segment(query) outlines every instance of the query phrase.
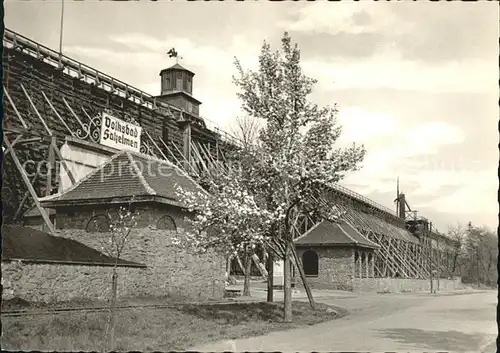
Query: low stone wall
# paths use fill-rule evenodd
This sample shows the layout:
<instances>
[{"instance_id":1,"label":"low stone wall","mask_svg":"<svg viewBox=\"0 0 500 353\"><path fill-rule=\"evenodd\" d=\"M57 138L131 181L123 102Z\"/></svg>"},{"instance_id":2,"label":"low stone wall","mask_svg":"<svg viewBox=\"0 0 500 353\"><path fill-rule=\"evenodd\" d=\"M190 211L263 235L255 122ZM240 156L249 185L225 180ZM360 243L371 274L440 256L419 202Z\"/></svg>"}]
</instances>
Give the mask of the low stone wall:
<instances>
[{"instance_id":1,"label":"low stone wall","mask_svg":"<svg viewBox=\"0 0 500 353\"><path fill-rule=\"evenodd\" d=\"M352 278L352 289L354 292L379 293L416 292L421 291L430 291L430 280L420 279L387 278L386 278ZM440 291L450 291L462 289L461 277L451 279L434 279L433 284L433 289Z\"/></svg>"},{"instance_id":2,"label":"low stone wall","mask_svg":"<svg viewBox=\"0 0 500 353\"><path fill-rule=\"evenodd\" d=\"M77 299L106 300L110 297L112 269L110 266L100 266L52 263L24 263L20 261L2 261L2 284L3 288L2 299L6 300L16 297L35 302L53 302ZM147 272L145 268L118 267L118 297L131 297L142 289L140 278Z\"/></svg>"},{"instance_id":3,"label":"low stone wall","mask_svg":"<svg viewBox=\"0 0 500 353\"><path fill-rule=\"evenodd\" d=\"M170 295L186 297L191 299L200 300L212 298L219 299L224 296L225 274L225 260L223 256L214 252L208 252L202 255L193 254L186 251L173 244L173 232L166 230L157 230L152 227L135 229L131 234L121 256L125 260L144 264L148 267L142 271L140 277L135 280L133 295L158 296ZM102 240L109 236L105 233L89 233L81 229L59 229L56 235L78 241L97 250L101 249Z\"/></svg>"},{"instance_id":4,"label":"low stone wall","mask_svg":"<svg viewBox=\"0 0 500 353\"><path fill-rule=\"evenodd\" d=\"M167 295L195 300L220 299L224 296L225 274L225 261L224 256L211 252L200 255L190 253L173 244L173 231L152 229L152 227L136 229L132 232L122 254L122 259L146 265L146 268L119 267L119 277L118 297L150 296L163 296ZM2 262L2 281L12 294L4 292L3 299L16 296L29 301L58 301L78 298L103 299L108 298L112 267L74 264L19 262ZM75 240L99 251L109 235L105 233L89 233L82 229L59 229L55 235Z\"/></svg>"}]
</instances>

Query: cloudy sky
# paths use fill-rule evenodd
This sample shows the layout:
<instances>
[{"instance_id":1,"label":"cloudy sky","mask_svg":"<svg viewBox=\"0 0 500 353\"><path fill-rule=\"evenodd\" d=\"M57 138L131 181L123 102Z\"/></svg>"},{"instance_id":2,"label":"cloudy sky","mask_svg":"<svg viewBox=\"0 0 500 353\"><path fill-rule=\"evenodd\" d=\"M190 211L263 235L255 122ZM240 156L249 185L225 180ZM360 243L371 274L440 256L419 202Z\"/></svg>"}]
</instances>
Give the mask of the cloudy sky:
<instances>
[{"instance_id":1,"label":"cloudy sky","mask_svg":"<svg viewBox=\"0 0 500 353\"><path fill-rule=\"evenodd\" d=\"M363 169L344 180L344 185L394 210L397 176L410 205L432 221L443 232L449 224L473 222L495 228L498 222L497 192L498 188L498 3L427 2L393 3L365 2L316 3L218 2L202 3L158 2L117 3L90 1L81 2L65 1L64 50L65 54L153 94L160 94L159 71L175 63L164 54L173 46L183 58L181 63L195 72L194 95L203 102L201 115L228 129L240 111L232 81L234 55L248 68L254 68L264 38L276 47L285 29L300 46L304 71L319 81L311 98L320 105L337 103L340 110L339 119L344 128L341 144L353 141L364 144L368 151ZM60 1L5 1L5 26L57 50L59 45Z\"/></svg>"}]
</instances>

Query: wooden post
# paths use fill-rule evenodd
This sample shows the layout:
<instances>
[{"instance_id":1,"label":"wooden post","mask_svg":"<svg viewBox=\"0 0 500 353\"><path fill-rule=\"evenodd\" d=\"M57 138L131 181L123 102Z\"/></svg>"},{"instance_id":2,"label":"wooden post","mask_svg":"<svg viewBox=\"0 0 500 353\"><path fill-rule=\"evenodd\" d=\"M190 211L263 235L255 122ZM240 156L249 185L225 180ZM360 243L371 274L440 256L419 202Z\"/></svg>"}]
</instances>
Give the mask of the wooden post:
<instances>
[{"instance_id":1,"label":"wooden post","mask_svg":"<svg viewBox=\"0 0 500 353\"><path fill-rule=\"evenodd\" d=\"M267 271L268 275L267 288L267 302L273 302L274 282L274 260L273 251L269 251L268 253L267 260Z\"/></svg>"},{"instance_id":2,"label":"wooden post","mask_svg":"<svg viewBox=\"0 0 500 353\"><path fill-rule=\"evenodd\" d=\"M186 124L183 131L183 155L188 164L191 164L191 126L189 122L186 122ZM186 167L186 171L188 169L187 165Z\"/></svg>"},{"instance_id":3,"label":"wooden post","mask_svg":"<svg viewBox=\"0 0 500 353\"><path fill-rule=\"evenodd\" d=\"M432 222L430 222L428 235L429 249L429 254L428 259L429 257L429 263L430 283L430 289L431 295L433 292L433 275L432 256L432 243L431 236L432 226Z\"/></svg>"},{"instance_id":4,"label":"wooden post","mask_svg":"<svg viewBox=\"0 0 500 353\"><path fill-rule=\"evenodd\" d=\"M22 178L36 205L49 230L50 233L54 235L55 233L52 223L46 211L41 205L39 201L38 197L32 185L31 184L29 179L15 152L12 147L11 143L6 135L4 135L4 141L7 147L10 151L12 157L17 168L20 173Z\"/></svg>"},{"instance_id":5,"label":"wooden post","mask_svg":"<svg viewBox=\"0 0 500 353\"><path fill-rule=\"evenodd\" d=\"M294 246L291 246L291 249L294 261L297 268L301 277L301 278L303 285L308 297L310 305L312 309L316 309L316 307L314 299L306 277L304 272L302 263L300 259L297 254Z\"/></svg>"},{"instance_id":6,"label":"wooden post","mask_svg":"<svg viewBox=\"0 0 500 353\"><path fill-rule=\"evenodd\" d=\"M55 143L56 138L52 135L50 144L48 148L49 148L48 158L47 173L46 186L45 193L46 197L51 195L52 187L52 170L55 164L54 150L53 147Z\"/></svg>"},{"instance_id":7,"label":"wooden post","mask_svg":"<svg viewBox=\"0 0 500 353\"><path fill-rule=\"evenodd\" d=\"M366 278L369 278L369 258L367 253L365 251L365 264Z\"/></svg>"}]
</instances>

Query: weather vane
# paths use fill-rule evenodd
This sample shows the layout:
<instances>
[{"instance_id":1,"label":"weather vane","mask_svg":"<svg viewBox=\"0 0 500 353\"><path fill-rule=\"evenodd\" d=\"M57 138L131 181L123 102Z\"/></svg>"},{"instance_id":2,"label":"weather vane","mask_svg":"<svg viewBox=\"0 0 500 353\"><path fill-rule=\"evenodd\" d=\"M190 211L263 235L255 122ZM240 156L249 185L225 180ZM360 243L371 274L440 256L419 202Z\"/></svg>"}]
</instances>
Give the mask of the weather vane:
<instances>
[{"instance_id":1,"label":"weather vane","mask_svg":"<svg viewBox=\"0 0 500 353\"><path fill-rule=\"evenodd\" d=\"M179 59L184 59L181 57L179 57L177 51L176 52L175 48L171 48L167 53L167 54L169 57L170 58L174 58L176 59L176 63L180 62L179 61Z\"/></svg>"}]
</instances>

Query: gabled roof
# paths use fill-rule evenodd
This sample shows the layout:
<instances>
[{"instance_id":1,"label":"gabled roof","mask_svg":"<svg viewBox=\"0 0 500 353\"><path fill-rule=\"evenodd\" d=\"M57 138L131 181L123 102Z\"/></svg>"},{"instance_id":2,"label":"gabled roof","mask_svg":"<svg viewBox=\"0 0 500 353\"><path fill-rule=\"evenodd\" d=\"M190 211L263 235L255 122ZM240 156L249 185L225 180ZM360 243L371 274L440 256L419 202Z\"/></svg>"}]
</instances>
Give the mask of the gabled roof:
<instances>
[{"instance_id":1,"label":"gabled roof","mask_svg":"<svg viewBox=\"0 0 500 353\"><path fill-rule=\"evenodd\" d=\"M61 237L54 236L31 228L8 225L2 226L2 260L20 260L38 262L78 264L99 265L110 265L114 264L114 260L104 254L77 241ZM145 267L145 265L125 260L119 259L118 264L124 266Z\"/></svg>"},{"instance_id":2,"label":"gabled roof","mask_svg":"<svg viewBox=\"0 0 500 353\"><path fill-rule=\"evenodd\" d=\"M335 247L346 246L378 249L379 246L366 238L350 224L348 222L342 221L338 223L326 220L319 223L313 227L301 236L295 239L296 246L320 246Z\"/></svg>"},{"instance_id":3,"label":"gabled roof","mask_svg":"<svg viewBox=\"0 0 500 353\"><path fill-rule=\"evenodd\" d=\"M44 207L54 207L65 204L86 203L100 203L105 200L135 198L139 201L144 200L153 200L174 205L181 206L175 191L176 184L180 186L185 190L193 191L203 189L181 169L166 161L157 159L146 155L128 151L123 151L116 154L90 174L62 193L46 197L41 200Z\"/></svg>"}]
</instances>

